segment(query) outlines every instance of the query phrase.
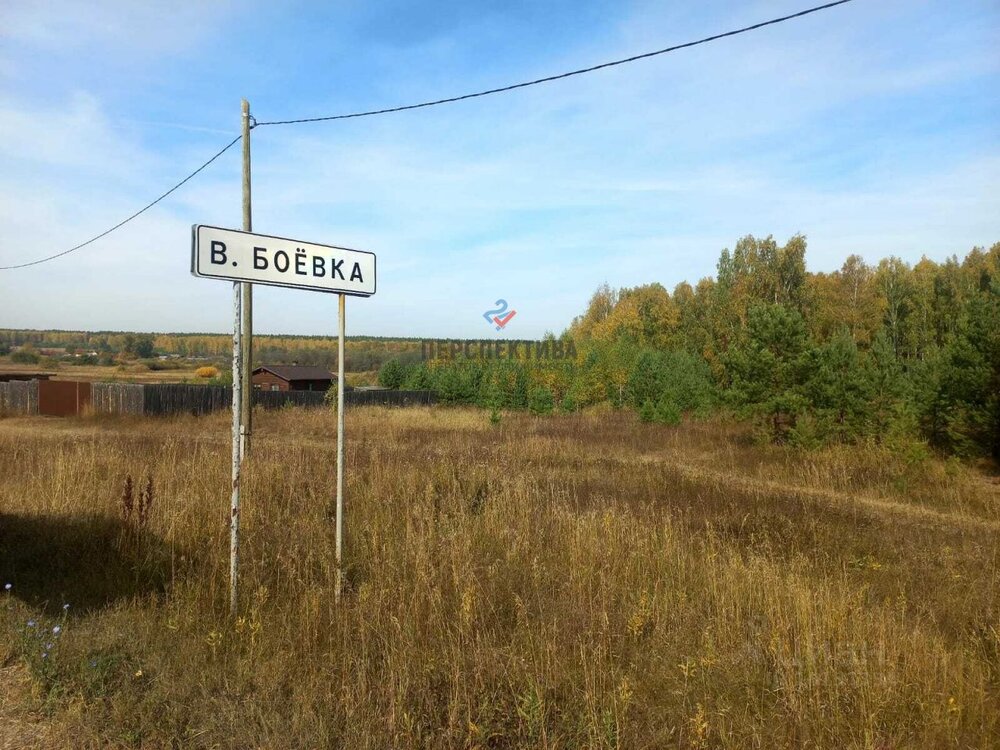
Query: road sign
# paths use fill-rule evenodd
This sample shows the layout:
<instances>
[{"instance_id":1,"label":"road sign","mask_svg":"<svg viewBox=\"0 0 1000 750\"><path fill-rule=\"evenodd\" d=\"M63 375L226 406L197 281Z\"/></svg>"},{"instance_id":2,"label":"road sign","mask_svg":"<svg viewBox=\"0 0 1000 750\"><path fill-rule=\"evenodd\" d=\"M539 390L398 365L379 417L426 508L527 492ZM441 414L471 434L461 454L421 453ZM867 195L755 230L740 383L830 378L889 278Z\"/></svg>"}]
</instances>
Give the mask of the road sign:
<instances>
[{"instance_id":1,"label":"road sign","mask_svg":"<svg viewBox=\"0 0 1000 750\"><path fill-rule=\"evenodd\" d=\"M344 383L345 295L369 297L376 292L376 257L374 253L204 225L193 225L191 271L196 276L233 282L234 337L233 356L233 378L232 487L230 513L230 608L232 615L237 613L239 550L239 529L244 430L244 389L252 389L252 383L244 382L242 360L243 287L248 283L338 293L338 371L336 525L335 561L336 565L335 598L340 601L343 576L342 558L344 515L343 487L344 467ZM249 154L244 152L244 220L249 227ZM248 138L247 120L244 121L244 138ZM244 118L249 109L244 100Z\"/></svg>"},{"instance_id":2,"label":"road sign","mask_svg":"<svg viewBox=\"0 0 1000 750\"><path fill-rule=\"evenodd\" d=\"M374 253L204 225L193 225L191 273L201 277L370 297L376 290L376 257Z\"/></svg>"}]
</instances>

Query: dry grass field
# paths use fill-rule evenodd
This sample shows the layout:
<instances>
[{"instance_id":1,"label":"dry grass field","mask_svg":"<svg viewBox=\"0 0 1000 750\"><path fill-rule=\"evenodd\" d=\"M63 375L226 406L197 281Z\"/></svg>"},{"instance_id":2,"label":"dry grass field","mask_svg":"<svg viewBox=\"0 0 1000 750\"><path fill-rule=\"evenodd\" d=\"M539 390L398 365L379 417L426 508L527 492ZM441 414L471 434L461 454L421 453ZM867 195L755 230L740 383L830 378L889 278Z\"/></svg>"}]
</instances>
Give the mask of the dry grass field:
<instances>
[{"instance_id":1,"label":"dry grass field","mask_svg":"<svg viewBox=\"0 0 1000 750\"><path fill-rule=\"evenodd\" d=\"M50 373L53 380L104 382L167 383L198 382L195 372L196 364L176 369L150 370L146 365L136 362L120 365L69 365L56 362L54 367L37 364L22 364L10 362L5 359L0 359L0 370L11 373L24 372L43 372Z\"/></svg>"},{"instance_id":2,"label":"dry grass field","mask_svg":"<svg viewBox=\"0 0 1000 750\"><path fill-rule=\"evenodd\" d=\"M990 748L1000 744L1000 485L985 471L928 457L918 449L842 448L810 453L753 444L745 429L721 424L645 425L625 412L542 418L507 414L497 426L480 410L360 409L348 413L347 592L339 606L333 601L334 418L327 412L287 410L260 415L246 492L240 617L227 614L229 444L227 415L163 420L21 418L0 420L0 581L14 584L0 603L0 746L236 748ZM131 511L122 495L127 476L132 481Z\"/></svg>"}]
</instances>

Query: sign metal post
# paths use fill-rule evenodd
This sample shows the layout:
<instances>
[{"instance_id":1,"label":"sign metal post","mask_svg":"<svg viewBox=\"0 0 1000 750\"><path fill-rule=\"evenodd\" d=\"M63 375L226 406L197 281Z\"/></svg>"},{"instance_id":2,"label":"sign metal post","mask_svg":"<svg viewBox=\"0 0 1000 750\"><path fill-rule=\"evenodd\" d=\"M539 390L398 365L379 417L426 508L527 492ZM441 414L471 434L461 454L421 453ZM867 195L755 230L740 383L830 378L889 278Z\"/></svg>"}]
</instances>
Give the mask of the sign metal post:
<instances>
[{"instance_id":1,"label":"sign metal post","mask_svg":"<svg viewBox=\"0 0 1000 750\"><path fill-rule=\"evenodd\" d=\"M242 291L252 283L338 294L337 450L336 483L336 567L335 598L339 602L343 587L344 475L344 431L345 419L344 396L346 312L346 296L370 297L376 292L376 255L370 252L204 225L193 225L191 271L194 276L233 282L234 327L233 348L232 488L230 526L230 610L237 612L237 588L239 557L240 483L245 444L245 396L251 387L249 379L244 377L246 352L242 335L247 310L242 307L248 302Z\"/></svg>"},{"instance_id":2,"label":"sign metal post","mask_svg":"<svg viewBox=\"0 0 1000 750\"><path fill-rule=\"evenodd\" d=\"M336 566L335 601L339 603L343 586L343 569L342 565L344 505L343 497L344 455L344 437L345 415L344 410L345 340L345 295L341 293L338 297L338 362L337 385L337 452L336 475L336 525L335 560Z\"/></svg>"}]
</instances>

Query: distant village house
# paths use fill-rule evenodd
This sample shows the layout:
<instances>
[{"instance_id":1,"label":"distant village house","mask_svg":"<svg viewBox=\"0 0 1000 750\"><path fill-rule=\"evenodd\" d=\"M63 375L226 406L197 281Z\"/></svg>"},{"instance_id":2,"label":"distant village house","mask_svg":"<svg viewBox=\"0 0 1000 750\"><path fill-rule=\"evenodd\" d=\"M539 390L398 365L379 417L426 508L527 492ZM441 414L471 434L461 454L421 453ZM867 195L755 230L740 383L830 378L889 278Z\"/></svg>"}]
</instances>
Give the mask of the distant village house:
<instances>
[{"instance_id":1,"label":"distant village house","mask_svg":"<svg viewBox=\"0 0 1000 750\"><path fill-rule=\"evenodd\" d=\"M252 385L255 390L276 391L327 391L335 381L335 376L324 368L312 366L288 365L265 365L255 369L252 374Z\"/></svg>"}]
</instances>

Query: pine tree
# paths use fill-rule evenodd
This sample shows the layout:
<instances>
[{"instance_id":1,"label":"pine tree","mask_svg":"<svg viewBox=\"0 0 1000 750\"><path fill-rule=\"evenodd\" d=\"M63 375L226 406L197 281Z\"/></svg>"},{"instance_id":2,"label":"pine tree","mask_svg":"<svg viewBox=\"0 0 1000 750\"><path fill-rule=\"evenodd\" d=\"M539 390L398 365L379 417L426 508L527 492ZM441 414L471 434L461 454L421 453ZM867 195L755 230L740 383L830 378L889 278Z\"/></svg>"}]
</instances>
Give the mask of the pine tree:
<instances>
[{"instance_id":1,"label":"pine tree","mask_svg":"<svg viewBox=\"0 0 1000 750\"><path fill-rule=\"evenodd\" d=\"M552 392L548 388L542 387L534 387L529 394L529 408L532 413L537 415L550 414L554 409L554 400Z\"/></svg>"},{"instance_id":2,"label":"pine tree","mask_svg":"<svg viewBox=\"0 0 1000 750\"><path fill-rule=\"evenodd\" d=\"M626 399L631 406L638 408L647 401L657 401L663 389L662 357L659 353L646 349L638 358L629 373L626 389Z\"/></svg>"},{"instance_id":3,"label":"pine tree","mask_svg":"<svg viewBox=\"0 0 1000 750\"><path fill-rule=\"evenodd\" d=\"M885 330L880 330L876 335L864 364L864 373L868 394L867 425L866 429L877 441L894 432L908 413L907 398L910 389L900 361Z\"/></svg>"},{"instance_id":4,"label":"pine tree","mask_svg":"<svg viewBox=\"0 0 1000 750\"><path fill-rule=\"evenodd\" d=\"M380 369L378 375L379 384L386 388L395 389L399 389L402 385L407 374L406 370L398 358L392 358L384 363Z\"/></svg>"},{"instance_id":5,"label":"pine tree","mask_svg":"<svg viewBox=\"0 0 1000 750\"><path fill-rule=\"evenodd\" d=\"M432 388L432 379L429 371L426 365L422 363L418 363L409 368L403 386L406 390L428 390Z\"/></svg>"},{"instance_id":6,"label":"pine tree","mask_svg":"<svg viewBox=\"0 0 1000 750\"><path fill-rule=\"evenodd\" d=\"M857 348L849 329L845 326L827 343L809 351L807 355L808 381L805 388L810 407L814 410L821 427L829 432L830 436L841 441L851 441L860 436L863 430L869 397L868 381L863 370Z\"/></svg>"},{"instance_id":7,"label":"pine tree","mask_svg":"<svg viewBox=\"0 0 1000 750\"><path fill-rule=\"evenodd\" d=\"M731 378L730 398L738 408L765 421L774 440L783 441L806 405L802 390L805 379L804 356L810 346L802 315L779 305L759 305L750 309L746 341L727 356L727 368Z\"/></svg>"}]
</instances>

